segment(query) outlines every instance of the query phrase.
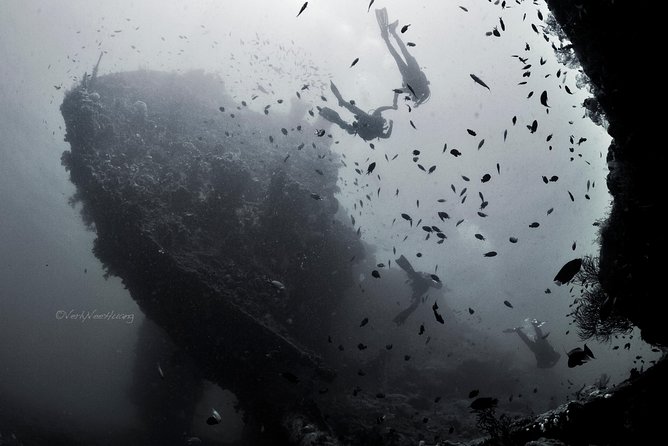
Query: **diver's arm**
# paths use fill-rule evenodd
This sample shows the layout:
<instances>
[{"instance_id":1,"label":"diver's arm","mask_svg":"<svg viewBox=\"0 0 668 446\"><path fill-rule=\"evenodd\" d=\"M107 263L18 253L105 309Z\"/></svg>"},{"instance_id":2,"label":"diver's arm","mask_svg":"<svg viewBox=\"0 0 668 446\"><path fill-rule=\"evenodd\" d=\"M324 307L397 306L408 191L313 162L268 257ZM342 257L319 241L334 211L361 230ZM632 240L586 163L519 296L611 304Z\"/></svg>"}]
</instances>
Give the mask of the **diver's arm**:
<instances>
[{"instance_id":1,"label":"diver's arm","mask_svg":"<svg viewBox=\"0 0 668 446\"><path fill-rule=\"evenodd\" d=\"M382 106L380 107L379 107L375 110L374 111L373 115L380 115L383 111L390 110L395 110L398 108L395 106Z\"/></svg>"}]
</instances>

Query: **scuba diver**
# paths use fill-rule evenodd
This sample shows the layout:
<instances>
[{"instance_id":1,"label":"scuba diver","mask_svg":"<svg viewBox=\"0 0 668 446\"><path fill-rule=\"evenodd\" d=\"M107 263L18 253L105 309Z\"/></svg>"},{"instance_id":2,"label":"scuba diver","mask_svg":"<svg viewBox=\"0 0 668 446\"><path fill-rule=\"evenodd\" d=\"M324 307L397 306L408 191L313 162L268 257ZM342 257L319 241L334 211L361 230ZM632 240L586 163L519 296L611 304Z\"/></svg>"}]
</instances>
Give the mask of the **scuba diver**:
<instances>
[{"instance_id":1,"label":"scuba diver","mask_svg":"<svg viewBox=\"0 0 668 446\"><path fill-rule=\"evenodd\" d=\"M388 18L386 9L375 9L377 21L380 27L381 35L396 63L402 76L403 82L403 91L410 94L415 106L416 107L426 102L430 96L429 82L415 59L409 52L397 33L398 20L388 25ZM404 59L402 59L396 49L392 46L389 36L390 32L395 39Z\"/></svg>"},{"instance_id":2,"label":"scuba diver","mask_svg":"<svg viewBox=\"0 0 668 446\"><path fill-rule=\"evenodd\" d=\"M409 278L409 282L412 289L412 294L411 298L412 302L410 306L398 314L393 320L398 325L403 324L410 314L411 314L417 309L422 297L430 288L434 288L438 289L442 288L442 283L434 281L430 274L415 271L407 259L402 255L394 261L406 272Z\"/></svg>"},{"instance_id":3,"label":"scuba diver","mask_svg":"<svg viewBox=\"0 0 668 446\"><path fill-rule=\"evenodd\" d=\"M356 106L354 101L344 101L337 87L331 81L331 90L338 100L338 104L353 113L356 120L353 124L349 124L342 119L337 112L327 107L318 107L319 113L322 117L344 129L350 134L356 134L366 141L372 140L376 138L381 138L385 139L390 137L392 130L392 120L389 120L389 125L382 115L383 111L391 109L397 110L397 101L399 93L395 92L394 98L392 106L383 106L376 109L369 114L365 112Z\"/></svg>"},{"instance_id":4,"label":"scuba diver","mask_svg":"<svg viewBox=\"0 0 668 446\"><path fill-rule=\"evenodd\" d=\"M534 331L533 339L529 338L524 332L522 326L504 330L505 333L511 333L515 332L529 348L535 356L538 368L551 368L557 363L561 355L556 351L554 349L547 340L549 333L544 334L540 328L546 322L541 322L533 318L530 322L533 327ZM528 323L528 319L524 321Z\"/></svg>"}]
</instances>

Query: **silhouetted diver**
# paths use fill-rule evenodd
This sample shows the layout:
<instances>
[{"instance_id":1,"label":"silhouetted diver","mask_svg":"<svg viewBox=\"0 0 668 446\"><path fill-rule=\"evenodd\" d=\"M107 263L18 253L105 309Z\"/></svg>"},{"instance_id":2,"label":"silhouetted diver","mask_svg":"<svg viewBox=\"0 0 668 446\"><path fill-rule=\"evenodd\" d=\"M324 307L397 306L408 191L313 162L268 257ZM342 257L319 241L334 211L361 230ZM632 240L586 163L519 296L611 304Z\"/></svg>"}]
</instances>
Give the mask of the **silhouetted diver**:
<instances>
[{"instance_id":1,"label":"silhouetted diver","mask_svg":"<svg viewBox=\"0 0 668 446\"><path fill-rule=\"evenodd\" d=\"M398 21L388 24L388 18L386 8L375 10L382 37L386 44L398 67L403 79L403 90L411 95L416 107L428 100L430 96L429 82L426 76L418 64L416 59L409 53L405 45L396 32ZM390 32L395 39L404 59L403 59L392 45L389 38Z\"/></svg>"},{"instance_id":2,"label":"silhouetted diver","mask_svg":"<svg viewBox=\"0 0 668 446\"><path fill-rule=\"evenodd\" d=\"M438 289L442 288L442 283L434 281L429 274L415 271L409 261L402 255L394 261L407 273L412 291L411 297L412 301L411 305L396 316L393 321L399 325L403 324L409 315L413 313L419 305L421 298L430 288L434 288Z\"/></svg>"},{"instance_id":3,"label":"silhouetted diver","mask_svg":"<svg viewBox=\"0 0 668 446\"><path fill-rule=\"evenodd\" d=\"M544 334L540 328L544 323L534 319L530 321L534 329L534 335L532 339L523 332L522 327L518 327L511 329L503 330L508 333L515 332L530 349L535 356L538 368L551 368L557 363L561 356L551 345L547 340L549 334Z\"/></svg>"},{"instance_id":4,"label":"silhouetted diver","mask_svg":"<svg viewBox=\"0 0 668 446\"><path fill-rule=\"evenodd\" d=\"M350 134L356 134L366 141L372 140L376 138L381 138L385 139L390 137L392 130L392 120L389 120L389 125L382 115L383 111L391 109L397 110L397 101L399 92L394 94L393 106L383 106L376 109L369 114L365 112L355 105L353 101L344 101L337 87L331 81L331 90L336 97L339 105L345 108L355 115L356 121L350 124L343 120L337 112L327 107L318 108L320 115L329 121L336 124Z\"/></svg>"}]
</instances>

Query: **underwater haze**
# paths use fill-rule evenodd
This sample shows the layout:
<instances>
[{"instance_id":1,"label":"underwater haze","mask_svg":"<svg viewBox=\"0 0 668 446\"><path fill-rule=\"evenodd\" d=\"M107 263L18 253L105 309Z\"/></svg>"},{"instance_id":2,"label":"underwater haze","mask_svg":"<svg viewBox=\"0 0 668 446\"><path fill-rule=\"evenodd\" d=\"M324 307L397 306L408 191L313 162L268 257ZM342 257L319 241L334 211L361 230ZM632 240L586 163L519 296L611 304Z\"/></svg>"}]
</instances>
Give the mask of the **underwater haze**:
<instances>
[{"instance_id":1,"label":"underwater haze","mask_svg":"<svg viewBox=\"0 0 668 446\"><path fill-rule=\"evenodd\" d=\"M340 228L363 248L345 256L345 266L310 277L307 286L284 278L313 261L307 256L279 260L280 250L254 248L253 264L265 265L280 304L267 304L249 294L258 326L281 335L319 356L338 375L327 389L315 384L314 399L323 413L358 390L380 401L369 408L369 430L411 425L410 439L467 441L485 436L470 405L478 398L497 398L499 411L516 417L540 413L577 398L585 386L612 387L659 358L633 329L607 340L583 339L573 315L584 288L569 276L563 285L554 280L567 261L598 256L598 231L612 203L606 187L608 137L604 119L582 105L593 94L543 2L350 0L146 1L30 1L0 2L0 251L0 444L172 444L251 445L272 443L254 406L215 375L214 358L196 354L198 337L176 336L172 322L160 318L160 302L145 306L123 278L94 249L100 220L91 221L82 207L95 193L77 184L63 152L76 151L60 107L67 95L106 81L95 98L110 111L131 88L146 88L146 100L130 103L138 120L127 125L140 135L145 117L162 125L162 116L177 116L160 138L184 139L177 129L204 120L215 122L226 159L242 160L256 185L270 183L268 172L285 171L312 205L332 206L327 219L318 220L320 211L292 210L294 224L314 246L328 233L320 224ZM265 370L235 360L226 366L236 374L262 377ZM163 95L164 79L189 89L177 101ZM238 194L248 209L270 196L263 191L255 196ZM202 315L201 332L215 333L217 323ZM181 166L180 155L165 154L164 165ZM336 301L320 302L317 289L331 291ZM341 433L353 420L326 421ZM178 109L157 109L152 93ZM221 217L216 234L236 231ZM206 109L202 116L191 114L190 99ZM319 264L327 264L328 248L319 248ZM371 112L383 106L380 122ZM332 264L344 255L332 252Z\"/></svg>"}]
</instances>

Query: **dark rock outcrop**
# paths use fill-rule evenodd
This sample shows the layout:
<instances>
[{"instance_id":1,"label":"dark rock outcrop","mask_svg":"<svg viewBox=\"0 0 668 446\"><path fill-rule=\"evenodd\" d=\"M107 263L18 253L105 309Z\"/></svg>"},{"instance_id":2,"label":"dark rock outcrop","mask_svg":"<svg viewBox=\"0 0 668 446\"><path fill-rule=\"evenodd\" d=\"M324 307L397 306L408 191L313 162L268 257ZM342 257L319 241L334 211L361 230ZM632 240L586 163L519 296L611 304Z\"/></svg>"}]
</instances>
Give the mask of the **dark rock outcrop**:
<instances>
[{"instance_id":1,"label":"dark rock outcrop","mask_svg":"<svg viewBox=\"0 0 668 446\"><path fill-rule=\"evenodd\" d=\"M660 227L665 188L662 184L662 173L666 165L665 151L657 143L657 114L650 105L652 68L652 59L645 60L642 67L634 61L635 56L645 53L640 49L653 41L651 34L654 27L647 8L635 2L600 0L547 0L550 10L570 42L570 46L593 86L595 100L589 100L585 105L596 113L601 110L609 123L608 132L613 139L607 155L610 170L607 180L608 188L613 198L611 213L601 232L600 269L599 277L603 290L615 303L615 311L625 316L641 329L643 339L650 343L668 345L668 332L665 328L665 318L668 313L668 301L661 297L666 249L666 233Z\"/></svg>"},{"instance_id":2,"label":"dark rock outcrop","mask_svg":"<svg viewBox=\"0 0 668 446\"><path fill-rule=\"evenodd\" d=\"M354 231L334 219L338 156L329 150L330 138L318 138L311 125L266 118L232 102L216 77L197 72L181 75L141 71L104 76L78 85L67 94L61 107L71 148L62 158L76 187L84 218L97 232L94 249L109 274L118 275L146 315L166 331L176 344L198 363L205 377L236 393L243 408L271 429L280 430L288 409L317 420L319 412L304 404L317 384L331 381L334 375L310 349L322 341L322 320L351 282L351 256L363 257L362 247ZM337 280L323 283L322 277L338 270Z\"/></svg>"}]
</instances>

